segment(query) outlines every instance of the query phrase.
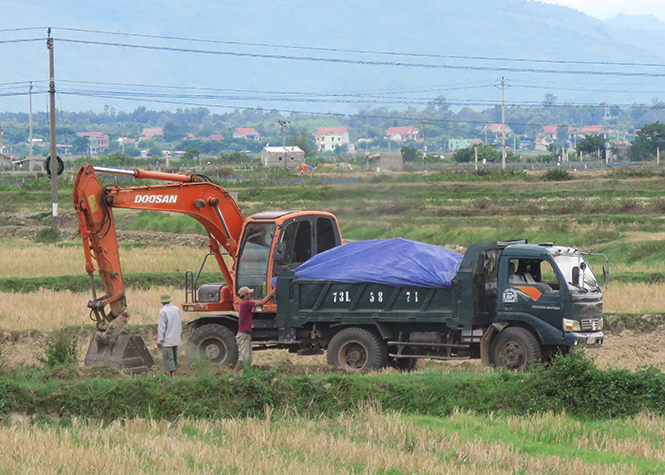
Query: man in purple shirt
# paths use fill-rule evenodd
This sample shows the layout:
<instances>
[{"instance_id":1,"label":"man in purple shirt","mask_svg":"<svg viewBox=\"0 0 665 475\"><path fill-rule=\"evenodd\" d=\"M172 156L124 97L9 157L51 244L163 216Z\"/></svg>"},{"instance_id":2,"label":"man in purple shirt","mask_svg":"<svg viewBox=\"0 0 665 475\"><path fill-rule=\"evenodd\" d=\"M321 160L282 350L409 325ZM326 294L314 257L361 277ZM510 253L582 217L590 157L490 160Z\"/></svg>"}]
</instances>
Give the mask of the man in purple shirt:
<instances>
[{"instance_id":1,"label":"man in purple shirt","mask_svg":"<svg viewBox=\"0 0 665 475\"><path fill-rule=\"evenodd\" d=\"M238 374L244 366L251 367L252 363L252 349L251 345L252 321L254 307L265 305L274 295L274 290L259 301L252 301L251 297L254 290L244 286L238 290L238 295L242 300L239 306L239 326L236 338L239 354L239 358L233 373Z\"/></svg>"}]
</instances>

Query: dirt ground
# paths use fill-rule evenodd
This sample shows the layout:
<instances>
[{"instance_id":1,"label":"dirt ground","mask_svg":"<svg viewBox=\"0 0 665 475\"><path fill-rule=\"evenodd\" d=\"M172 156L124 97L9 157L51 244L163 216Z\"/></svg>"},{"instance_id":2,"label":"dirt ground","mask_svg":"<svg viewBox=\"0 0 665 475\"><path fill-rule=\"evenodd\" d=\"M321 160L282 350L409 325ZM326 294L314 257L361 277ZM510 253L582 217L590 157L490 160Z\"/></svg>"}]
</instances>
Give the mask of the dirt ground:
<instances>
[{"instance_id":1,"label":"dirt ground","mask_svg":"<svg viewBox=\"0 0 665 475\"><path fill-rule=\"evenodd\" d=\"M665 328L660 328L653 333L641 333L624 330L615 334L607 333L603 348L596 350L587 350L587 354L595 361L599 368L606 369L612 368L627 369L633 371L639 368L651 366L663 371L665 367ZM33 331L8 331L0 328L0 369L12 370L22 366L38 367L44 365L41 361L50 342L49 334ZM327 364L325 355L309 356L299 356L284 350L260 350L254 352L254 364L264 369L278 367L286 373L306 375L332 370ZM181 360L180 375L192 376L202 371L211 371L215 374L227 374L231 372L229 368L213 366L203 370L186 356L193 353L187 350L186 339L180 351ZM82 366L92 334L91 329L80 329L74 336L78 342L78 358L81 374L84 375L90 371ZM151 376L160 373L161 353L156 346L156 329L142 336L158 367L146 375ZM429 363L443 366L461 366L467 368L480 366L479 361ZM416 369L425 367L428 363L420 360Z\"/></svg>"}]
</instances>

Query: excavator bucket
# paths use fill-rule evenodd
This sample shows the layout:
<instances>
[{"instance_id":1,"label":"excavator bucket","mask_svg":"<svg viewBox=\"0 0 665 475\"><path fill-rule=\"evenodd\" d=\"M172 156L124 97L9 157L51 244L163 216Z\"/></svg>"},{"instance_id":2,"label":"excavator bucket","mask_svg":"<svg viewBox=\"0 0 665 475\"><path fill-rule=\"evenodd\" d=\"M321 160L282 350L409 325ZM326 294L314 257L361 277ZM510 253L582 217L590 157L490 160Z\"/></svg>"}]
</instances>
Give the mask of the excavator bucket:
<instances>
[{"instance_id":1,"label":"excavator bucket","mask_svg":"<svg viewBox=\"0 0 665 475\"><path fill-rule=\"evenodd\" d=\"M155 364L153 359L141 337L135 334L127 332L123 332L116 338L114 343L103 343L96 334L91 342L84 362L85 366L102 365L111 365L124 372L135 374L146 372L150 370Z\"/></svg>"}]
</instances>

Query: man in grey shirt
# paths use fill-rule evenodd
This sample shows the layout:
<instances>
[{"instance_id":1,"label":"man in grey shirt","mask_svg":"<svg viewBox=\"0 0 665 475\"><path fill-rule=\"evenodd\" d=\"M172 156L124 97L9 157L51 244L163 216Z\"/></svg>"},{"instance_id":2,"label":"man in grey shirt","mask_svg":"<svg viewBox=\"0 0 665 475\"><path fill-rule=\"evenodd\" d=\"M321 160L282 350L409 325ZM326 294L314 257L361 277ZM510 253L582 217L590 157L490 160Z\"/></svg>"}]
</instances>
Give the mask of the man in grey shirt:
<instances>
[{"instance_id":1,"label":"man in grey shirt","mask_svg":"<svg viewBox=\"0 0 665 475\"><path fill-rule=\"evenodd\" d=\"M171 304L171 297L167 292L160 296L160 301L163 305L159 312L158 325L158 334L157 347L162 350L162 359L164 372L168 372L171 376L175 376L177 368L177 348L181 341L181 335L182 327L180 310L176 306Z\"/></svg>"}]
</instances>

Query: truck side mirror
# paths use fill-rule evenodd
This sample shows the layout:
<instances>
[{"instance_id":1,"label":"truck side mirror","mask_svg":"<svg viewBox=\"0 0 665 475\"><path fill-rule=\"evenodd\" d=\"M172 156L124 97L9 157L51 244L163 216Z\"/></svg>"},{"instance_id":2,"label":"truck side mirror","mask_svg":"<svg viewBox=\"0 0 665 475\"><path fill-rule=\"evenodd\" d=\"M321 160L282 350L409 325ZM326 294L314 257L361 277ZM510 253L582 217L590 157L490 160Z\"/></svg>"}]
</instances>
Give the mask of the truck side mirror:
<instances>
[{"instance_id":1,"label":"truck side mirror","mask_svg":"<svg viewBox=\"0 0 665 475\"><path fill-rule=\"evenodd\" d=\"M605 291L607 291L609 287L609 277L610 279L609 272L609 264L605 264L604 266L603 264L603 275L605 283Z\"/></svg>"},{"instance_id":2,"label":"truck side mirror","mask_svg":"<svg viewBox=\"0 0 665 475\"><path fill-rule=\"evenodd\" d=\"M579 281L580 271L579 267L576 266L572 268L572 280L571 284L576 285L574 286L579 286Z\"/></svg>"}]
</instances>

